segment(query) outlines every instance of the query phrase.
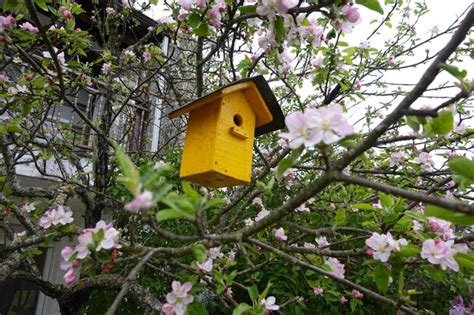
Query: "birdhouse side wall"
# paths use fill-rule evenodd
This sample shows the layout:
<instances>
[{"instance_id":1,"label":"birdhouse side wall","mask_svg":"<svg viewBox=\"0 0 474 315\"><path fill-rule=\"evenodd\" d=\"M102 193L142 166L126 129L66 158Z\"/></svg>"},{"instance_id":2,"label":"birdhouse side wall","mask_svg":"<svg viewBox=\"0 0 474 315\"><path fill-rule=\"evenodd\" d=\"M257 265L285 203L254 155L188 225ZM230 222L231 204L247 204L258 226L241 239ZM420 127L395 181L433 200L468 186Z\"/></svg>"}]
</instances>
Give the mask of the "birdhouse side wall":
<instances>
[{"instance_id":1,"label":"birdhouse side wall","mask_svg":"<svg viewBox=\"0 0 474 315\"><path fill-rule=\"evenodd\" d=\"M209 172L214 169L216 139L219 119L220 106L221 100L217 99L206 105L190 112L188 122L180 171L180 177L186 177L192 175Z\"/></svg>"}]
</instances>

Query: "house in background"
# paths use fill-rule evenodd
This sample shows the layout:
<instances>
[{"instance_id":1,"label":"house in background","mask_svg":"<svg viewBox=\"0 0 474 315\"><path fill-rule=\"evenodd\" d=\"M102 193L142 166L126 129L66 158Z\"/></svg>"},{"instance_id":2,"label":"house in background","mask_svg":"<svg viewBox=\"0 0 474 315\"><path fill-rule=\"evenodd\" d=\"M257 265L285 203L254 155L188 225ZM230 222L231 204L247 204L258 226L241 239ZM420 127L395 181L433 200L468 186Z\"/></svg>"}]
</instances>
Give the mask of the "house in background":
<instances>
[{"instance_id":1,"label":"house in background","mask_svg":"<svg viewBox=\"0 0 474 315\"><path fill-rule=\"evenodd\" d=\"M166 129L167 138L174 132L170 123L162 123L163 117L161 110L161 100L151 93L139 98L131 99L127 106L128 118L126 127L124 117L119 116L115 121L112 132L115 139L124 146L125 150L132 153L141 150L156 152L159 148L162 129ZM44 295L33 284L23 280L10 279L0 284L0 314L24 315L29 314L59 314L59 307L56 301ZM47 126L54 133L59 126L69 126L69 138L82 156L81 161L85 171L92 169L88 159L91 146L94 144L94 133L78 116L71 107L64 103L50 111L47 118ZM55 185L54 175L59 175L61 171L54 159L49 159L39 166L25 155L24 162L18 165L16 169L21 185L27 186L46 187ZM36 257L38 269L43 273L43 279L58 284L63 283L64 271L60 270L61 254L61 249L70 242L67 238L44 249L42 255ZM100 117L101 108L103 100L96 89L91 87L72 92L67 98L87 117L92 120ZM76 0L86 12L76 17L76 26L89 32L95 39L94 46L101 48L101 37L91 22L92 11L97 8L104 11L110 1L102 1ZM133 44L148 32L148 28L154 26L156 22L147 16L138 12L133 12L134 16L138 23L123 30L124 34L122 46L127 47ZM79 199L72 199L66 204L74 211L74 219L79 225L83 224L82 214L84 210L84 206ZM161 46L162 50L166 55L168 48L168 37L161 35L153 36L148 40ZM10 238L0 224L0 246L10 243ZM39 13L41 20L46 23L51 19L48 15ZM67 171L73 172L73 168L67 161L63 161ZM10 119L6 113L0 116L0 125L4 119ZM0 160L0 177L5 171ZM21 226L17 224L17 232L21 232ZM0 6L3 6L4 0L0 0ZM10 77L14 78L14 73L9 73ZM92 59L97 56L87 56ZM19 202L24 203L24 199Z\"/></svg>"}]
</instances>

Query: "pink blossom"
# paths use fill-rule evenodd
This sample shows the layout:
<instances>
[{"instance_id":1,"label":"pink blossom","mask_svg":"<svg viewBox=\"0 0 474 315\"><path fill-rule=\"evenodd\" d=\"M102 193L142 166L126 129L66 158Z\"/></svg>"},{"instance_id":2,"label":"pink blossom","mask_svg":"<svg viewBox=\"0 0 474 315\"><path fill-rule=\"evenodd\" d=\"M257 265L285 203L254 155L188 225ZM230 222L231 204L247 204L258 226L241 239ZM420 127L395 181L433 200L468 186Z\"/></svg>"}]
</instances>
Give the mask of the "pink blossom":
<instances>
[{"instance_id":1,"label":"pink blossom","mask_svg":"<svg viewBox=\"0 0 474 315\"><path fill-rule=\"evenodd\" d=\"M344 5L341 10L342 13L350 23L356 23L361 19L360 14L358 11L358 9L351 5Z\"/></svg>"},{"instance_id":2,"label":"pink blossom","mask_svg":"<svg viewBox=\"0 0 474 315\"><path fill-rule=\"evenodd\" d=\"M265 310L268 311L279 310L279 306L274 303L276 303L276 299L274 296L270 296L265 299L261 300L260 303L261 304L265 306Z\"/></svg>"},{"instance_id":3,"label":"pink blossom","mask_svg":"<svg viewBox=\"0 0 474 315\"><path fill-rule=\"evenodd\" d=\"M194 299L192 295L189 294L189 292L192 288L192 284L189 282L182 284L177 281L172 281L172 291L166 295L167 304L173 305L173 309L176 315L184 315L186 312L187 305L191 303ZM167 306L167 310L171 307Z\"/></svg>"},{"instance_id":4,"label":"pink blossom","mask_svg":"<svg viewBox=\"0 0 474 315\"><path fill-rule=\"evenodd\" d=\"M322 288L316 287L312 289L314 290L313 291L315 294L316 295L320 296L323 295L324 291Z\"/></svg>"},{"instance_id":5,"label":"pink blossom","mask_svg":"<svg viewBox=\"0 0 474 315\"><path fill-rule=\"evenodd\" d=\"M316 246L314 244L306 242L304 242L304 248L312 250L316 248Z\"/></svg>"},{"instance_id":6,"label":"pink blossom","mask_svg":"<svg viewBox=\"0 0 474 315\"><path fill-rule=\"evenodd\" d=\"M119 233L111 224L107 224L102 220L96 223L96 227L92 229L93 228L84 229L78 239L79 244L75 248L78 254L77 257L78 259L82 259L86 258L89 254L91 249L95 251L99 251L102 249L106 249L106 250L115 248L117 249L122 247L119 243ZM94 241L94 235L101 231L103 231L103 237L98 242Z\"/></svg>"},{"instance_id":7,"label":"pink blossom","mask_svg":"<svg viewBox=\"0 0 474 315\"><path fill-rule=\"evenodd\" d=\"M343 264L336 258L334 258L330 257L332 258L328 258L325 260L325 264L331 267L331 271L330 272L334 275L339 278L344 278L345 271L344 264Z\"/></svg>"},{"instance_id":8,"label":"pink blossom","mask_svg":"<svg viewBox=\"0 0 474 315\"><path fill-rule=\"evenodd\" d=\"M395 56L391 55L388 57L388 64L392 65L396 65L397 62L396 61Z\"/></svg>"},{"instance_id":9,"label":"pink blossom","mask_svg":"<svg viewBox=\"0 0 474 315\"><path fill-rule=\"evenodd\" d=\"M420 222L416 220L412 220L413 226L413 230L415 231L419 231L423 230L423 227Z\"/></svg>"},{"instance_id":10,"label":"pink blossom","mask_svg":"<svg viewBox=\"0 0 474 315\"><path fill-rule=\"evenodd\" d=\"M190 11L183 9L185 8L181 8L179 11L179 15L177 17L178 21L185 21L189 12Z\"/></svg>"},{"instance_id":11,"label":"pink blossom","mask_svg":"<svg viewBox=\"0 0 474 315\"><path fill-rule=\"evenodd\" d=\"M456 125L453 130L456 133L463 135L467 133L467 128L463 123L459 123L461 124Z\"/></svg>"},{"instance_id":12,"label":"pink blossom","mask_svg":"<svg viewBox=\"0 0 474 315\"><path fill-rule=\"evenodd\" d=\"M77 278L76 273L74 269L69 269L66 273L63 278L66 285L67 285L71 284L75 282Z\"/></svg>"},{"instance_id":13,"label":"pink blossom","mask_svg":"<svg viewBox=\"0 0 474 315\"><path fill-rule=\"evenodd\" d=\"M60 6L58 11L62 13L66 19L69 19L73 18L73 14L64 6Z\"/></svg>"},{"instance_id":14,"label":"pink blossom","mask_svg":"<svg viewBox=\"0 0 474 315\"><path fill-rule=\"evenodd\" d=\"M448 268L452 269L454 271L459 271L459 266L457 262L453 256L457 253L456 249L453 249L454 240L450 240L445 242L440 240L427 239L429 240L424 241L422 246L421 257L428 260L431 263L437 265L439 264L444 271Z\"/></svg>"},{"instance_id":15,"label":"pink blossom","mask_svg":"<svg viewBox=\"0 0 474 315\"><path fill-rule=\"evenodd\" d=\"M148 208L152 207L153 203L153 193L150 191L146 190L140 194L135 197L131 202L125 205L125 209L130 212L133 213L139 213L139 211L148 209Z\"/></svg>"},{"instance_id":16,"label":"pink blossom","mask_svg":"<svg viewBox=\"0 0 474 315\"><path fill-rule=\"evenodd\" d=\"M261 49L265 52L268 52L271 48L276 47L277 43L275 37L274 31L272 27L271 27L266 30L266 32L260 32L258 39L258 44Z\"/></svg>"},{"instance_id":17,"label":"pink blossom","mask_svg":"<svg viewBox=\"0 0 474 315\"><path fill-rule=\"evenodd\" d=\"M329 245L329 243L326 238L327 237L321 236L323 237L316 238L315 240L318 245L318 247L324 247Z\"/></svg>"},{"instance_id":18,"label":"pink blossom","mask_svg":"<svg viewBox=\"0 0 474 315\"><path fill-rule=\"evenodd\" d=\"M79 244L76 245L75 250L77 253L77 258L80 259L85 259L90 253L88 246L90 243L92 246L93 240L92 233L91 229L85 229L78 238L78 240Z\"/></svg>"},{"instance_id":19,"label":"pink blossom","mask_svg":"<svg viewBox=\"0 0 474 315\"><path fill-rule=\"evenodd\" d=\"M4 74L0 74L0 84L7 83L11 82L10 81L10 80L8 76Z\"/></svg>"},{"instance_id":20,"label":"pink blossom","mask_svg":"<svg viewBox=\"0 0 474 315\"><path fill-rule=\"evenodd\" d=\"M247 226L249 226L253 224L254 223L253 219L249 218L248 218L244 220L244 224Z\"/></svg>"},{"instance_id":21,"label":"pink blossom","mask_svg":"<svg viewBox=\"0 0 474 315\"><path fill-rule=\"evenodd\" d=\"M225 255L221 252L221 248L220 246L218 247L214 247L209 249L208 253L208 257L210 257L212 259L218 259L223 257Z\"/></svg>"},{"instance_id":22,"label":"pink blossom","mask_svg":"<svg viewBox=\"0 0 474 315\"><path fill-rule=\"evenodd\" d=\"M441 237L445 240L451 239L455 237L454 232L454 231L451 227L451 223L448 221L434 217L428 217L428 227L437 234L437 235Z\"/></svg>"},{"instance_id":23,"label":"pink blossom","mask_svg":"<svg viewBox=\"0 0 474 315\"><path fill-rule=\"evenodd\" d=\"M344 5L341 10L341 12L345 19L345 21L337 21L335 25L336 30L345 32L346 33L351 33L356 24L358 24L361 22L361 18L357 8L351 5Z\"/></svg>"},{"instance_id":24,"label":"pink blossom","mask_svg":"<svg viewBox=\"0 0 474 315\"><path fill-rule=\"evenodd\" d=\"M39 225L45 229L46 229L52 226L69 224L73 222L73 215L72 211L68 210L69 211L65 211L63 206L59 205L57 209L53 209L49 211L46 211L40 219Z\"/></svg>"},{"instance_id":25,"label":"pink blossom","mask_svg":"<svg viewBox=\"0 0 474 315\"><path fill-rule=\"evenodd\" d=\"M440 31L438 26L436 25L432 27L429 31L432 35L435 35L439 33L439 31Z\"/></svg>"},{"instance_id":26,"label":"pink blossom","mask_svg":"<svg viewBox=\"0 0 474 315\"><path fill-rule=\"evenodd\" d=\"M233 296L233 293L232 288L228 287L227 289L226 287L226 294L231 297Z\"/></svg>"},{"instance_id":27,"label":"pink blossom","mask_svg":"<svg viewBox=\"0 0 474 315\"><path fill-rule=\"evenodd\" d=\"M306 205L306 203L304 203L302 204L294 210L296 210L298 212L310 212L310 210Z\"/></svg>"},{"instance_id":28,"label":"pink blossom","mask_svg":"<svg viewBox=\"0 0 474 315\"><path fill-rule=\"evenodd\" d=\"M168 303L164 303L162 307L162 312L163 310L164 315L174 315L175 313L175 311L174 304Z\"/></svg>"},{"instance_id":29,"label":"pink blossom","mask_svg":"<svg viewBox=\"0 0 474 315\"><path fill-rule=\"evenodd\" d=\"M364 40L360 42L358 47L362 49L369 49L370 47L370 43L366 40Z\"/></svg>"},{"instance_id":30,"label":"pink blossom","mask_svg":"<svg viewBox=\"0 0 474 315\"><path fill-rule=\"evenodd\" d=\"M288 237L285 234L285 232L283 228L282 227L278 228L275 232L275 236L278 240L282 241L286 241Z\"/></svg>"},{"instance_id":31,"label":"pink blossom","mask_svg":"<svg viewBox=\"0 0 474 315\"><path fill-rule=\"evenodd\" d=\"M397 152L393 152L395 153L392 153L389 159L390 165L392 167L396 165L400 165L404 163L405 159L404 159L405 157L403 153Z\"/></svg>"},{"instance_id":32,"label":"pink blossom","mask_svg":"<svg viewBox=\"0 0 474 315\"><path fill-rule=\"evenodd\" d=\"M266 16L270 20L274 20L276 13L283 14L287 14L288 10L294 7L299 3L295 0L262 0L261 5L257 6L256 13L261 16Z\"/></svg>"},{"instance_id":33,"label":"pink blossom","mask_svg":"<svg viewBox=\"0 0 474 315\"><path fill-rule=\"evenodd\" d=\"M227 258L229 262L230 262L235 260L236 252L233 250L229 251L227 254Z\"/></svg>"},{"instance_id":34,"label":"pink blossom","mask_svg":"<svg viewBox=\"0 0 474 315\"><path fill-rule=\"evenodd\" d=\"M197 262L196 264L200 272L204 273L208 273L212 271L213 267L213 260L210 258L208 259L202 263Z\"/></svg>"},{"instance_id":35,"label":"pink blossom","mask_svg":"<svg viewBox=\"0 0 474 315\"><path fill-rule=\"evenodd\" d=\"M285 122L289 132L280 134L280 138L288 139L290 148L295 149L303 144L307 147L312 147L318 143L322 142L328 144L335 142L352 133L353 129L343 118L339 105L332 105L326 108L316 109L308 109L305 113L301 112L296 112L291 114L286 117Z\"/></svg>"},{"instance_id":36,"label":"pink blossom","mask_svg":"<svg viewBox=\"0 0 474 315\"><path fill-rule=\"evenodd\" d=\"M397 240L393 239L393 238L390 232L389 231L386 235L387 240L390 250L394 252L399 252L400 250L400 246L406 246L408 243L406 239L404 238L399 239Z\"/></svg>"},{"instance_id":37,"label":"pink blossom","mask_svg":"<svg viewBox=\"0 0 474 315\"><path fill-rule=\"evenodd\" d=\"M200 8L205 8L206 6L206 0L196 0L196 5Z\"/></svg>"},{"instance_id":38,"label":"pink blossom","mask_svg":"<svg viewBox=\"0 0 474 315\"><path fill-rule=\"evenodd\" d=\"M34 33L38 33L39 31L39 29L28 22L24 22L23 24L19 25L21 29Z\"/></svg>"},{"instance_id":39,"label":"pink blossom","mask_svg":"<svg viewBox=\"0 0 474 315\"><path fill-rule=\"evenodd\" d=\"M346 304L348 301L346 297L342 296L339 301L341 304Z\"/></svg>"},{"instance_id":40,"label":"pink blossom","mask_svg":"<svg viewBox=\"0 0 474 315\"><path fill-rule=\"evenodd\" d=\"M62 249L61 253L63 260L60 265L61 270L67 270L66 274L64 275L64 279L65 283L69 285L75 281L79 275L79 270L80 264L78 260L76 259L72 261L71 262L71 257L73 256L75 252L74 251L71 247L67 246Z\"/></svg>"},{"instance_id":41,"label":"pink blossom","mask_svg":"<svg viewBox=\"0 0 474 315\"><path fill-rule=\"evenodd\" d=\"M56 55L58 62L61 65L59 66L64 66L66 62L64 52L60 52L62 53L57 53ZM42 53L44 58L52 59L52 55L47 51L45 51ZM55 49L54 48L55 52L57 51L56 47Z\"/></svg>"},{"instance_id":42,"label":"pink blossom","mask_svg":"<svg viewBox=\"0 0 474 315\"><path fill-rule=\"evenodd\" d=\"M225 12L226 6L225 2L222 0L216 0L216 3L213 5L209 11L209 14L211 18L211 22L214 27L216 28L220 28L221 24L222 14Z\"/></svg>"},{"instance_id":43,"label":"pink blossom","mask_svg":"<svg viewBox=\"0 0 474 315\"><path fill-rule=\"evenodd\" d=\"M173 18L170 16L168 11L163 11L167 14L160 15L162 16L157 17L156 22L160 25L164 24L171 23L173 22Z\"/></svg>"},{"instance_id":44,"label":"pink blossom","mask_svg":"<svg viewBox=\"0 0 474 315\"><path fill-rule=\"evenodd\" d=\"M146 51L144 51L142 55L143 59L143 60L145 63L149 60L151 59L152 55L151 56L150 52Z\"/></svg>"},{"instance_id":45,"label":"pink blossom","mask_svg":"<svg viewBox=\"0 0 474 315\"><path fill-rule=\"evenodd\" d=\"M356 80L353 85L354 87L354 89L359 90L361 89L361 84L360 80Z\"/></svg>"},{"instance_id":46,"label":"pink blossom","mask_svg":"<svg viewBox=\"0 0 474 315\"><path fill-rule=\"evenodd\" d=\"M259 56L257 53L253 53L250 58L252 62L256 62L258 60Z\"/></svg>"},{"instance_id":47,"label":"pink blossom","mask_svg":"<svg viewBox=\"0 0 474 315\"><path fill-rule=\"evenodd\" d=\"M0 16L0 33L3 33L5 29L9 28L12 25L16 23L16 21L14 17L10 15L6 16Z\"/></svg>"},{"instance_id":48,"label":"pink blossom","mask_svg":"<svg viewBox=\"0 0 474 315\"><path fill-rule=\"evenodd\" d=\"M111 14L115 13L115 9L111 7L107 7L105 10L107 14Z\"/></svg>"},{"instance_id":49,"label":"pink blossom","mask_svg":"<svg viewBox=\"0 0 474 315\"><path fill-rule=\"evenodd\" d=\"M342 111L340 105L334 104L327 107L316 109L310 109L307 111L309 116L308 119L308 124L312 130L312 141L319 143L321 142L326 144L330 144L338 141L354 132L353 127L347 123L345 119L342 115Z\"/></svg>"},{"instance_id":50,"label":"pink blossom","mask_svg":"<svg viewBox=\"0 0 474 315\"><path fill-rule=\"evenodd\" d=\"M318 68L322 66L323 64L323 60L324 60L322 56L317 56L316 58L311 61L311 65L314 67Z\"/></svg>"},{"instance_id":51,"label":"pink blossom","mask_svg":"<svg viewBox=\"0 0 474 315\"><path fill-rule=\"evenodd\" d=\"M260 211L255 218L255 222L256 220L257 222L261 220L270 214L270 212L268 210L264 209Z\"/></svg>"},{"instance_id":52,"label":"pink blossom","mask_svg":"<svg viewBox=\"0 0 474 315\"><path fill-rule=\"evenodd\" d=\"M278 55L278 58L282 65L281 70L283 71L287 71L291 70L291 63L293 60L294 59L287 49L286 48L283 52Z\"/></svg>"},{"instance_id":53,"label":"pink blossom","mask_svg":"<svg viewBox=\"0 0 474 315\"><path fill-rule=\"evenodd\" d=\"M22 210L28 213L29 213L33 212L36 208L35 204L33 203L30 203L26 204L22 206Z\"/></svg>"},{"instance_id":54,"label":"pink blossom","mask_svg":"<svg viewBox=\"0 0 474 315\"><path fill-rule=\"evenodd\" d=\"M261 198L260 197L256 197L255 199L254 197L253 204L255 204L261 206L263 209L264 207L263 202Z\"/></svg>"},{"instance_id":55,"label":"pink blossom","mask_svg":"<svg viewBox=\"0 0 474 315\"><path fill-rule=\"evenodd\" d=\"M433 166L432 157L428 152L421 152L415 160L416 163L419 163L422 170L428 172L432 170L432 164Z\"/></svg>"},{"instance_id":56,"label":"pink blossom","mask_svg":"<svg viewBox=\"0 0 474 315\"><path fill-rule=\"evenodd\" d=\"M102 71L103 75L108 75L110 68L111 64L109 63L104 63L102 66Z\"/></svg>"},{"instance_id":57,"label":"pink blossom","mask_svg":"<svg viewBox=\"0 0 474 315\"><path fill-rule=\"evenodd\" d=\"M361 299L363 298L363 294L359 291L355 289L353 291L352 289L352 293L351 291L353 297L357 299Z\"/></svg>"},{"instance_id":58,"label":"pink blossom","mask_svg":"<svg viewBox=\"0 0 474 315\"><path fill-rule=\"evenodd\" d=\"M381 234L374 232L373 232L371 237L365 241L366 245L372 249L373 249L373 258L382 262L386 262L389 258L391 253L391 249L386 235Z\"/></svg>"},{"instance_id":59,"label":"pink blossom","mask_svg":"<svg viewBox=\"0 0 474 315\"><path fill-rule=\"evenodd\" d=\"M179 4L181 8L188 11L191 10L192 7L194 3L194 0L178 0L178 4Z\"/></svg>"}]
</instances>

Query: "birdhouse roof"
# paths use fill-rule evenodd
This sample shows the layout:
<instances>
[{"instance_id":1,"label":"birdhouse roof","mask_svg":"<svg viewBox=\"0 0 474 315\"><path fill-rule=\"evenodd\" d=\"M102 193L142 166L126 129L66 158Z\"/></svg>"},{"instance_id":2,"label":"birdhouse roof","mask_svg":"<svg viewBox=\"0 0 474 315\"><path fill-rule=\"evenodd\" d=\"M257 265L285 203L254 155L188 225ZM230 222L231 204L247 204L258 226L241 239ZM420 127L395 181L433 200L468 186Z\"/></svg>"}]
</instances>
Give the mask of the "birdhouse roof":
<instances>
[{"instance_id":1,"label":"birdhouse roof","mask_svg":"<svg viewBox=\"0 0 474 315\"><path fill-rule=\"evenodd\" d=\"M255 136L259 136L285 127L284 116L276 98L262 74L255 77L242 79L208 94L179 108L169 113L168 117L172 119L205 105L216 99L220 98L229 93L242 90L246 94L249 92L258 92L261 97L253 98L249 97L255 113L257 117L256 121ZM272 119L268 119L268 112L271 113Z\"/></svg>"}]
</instances>

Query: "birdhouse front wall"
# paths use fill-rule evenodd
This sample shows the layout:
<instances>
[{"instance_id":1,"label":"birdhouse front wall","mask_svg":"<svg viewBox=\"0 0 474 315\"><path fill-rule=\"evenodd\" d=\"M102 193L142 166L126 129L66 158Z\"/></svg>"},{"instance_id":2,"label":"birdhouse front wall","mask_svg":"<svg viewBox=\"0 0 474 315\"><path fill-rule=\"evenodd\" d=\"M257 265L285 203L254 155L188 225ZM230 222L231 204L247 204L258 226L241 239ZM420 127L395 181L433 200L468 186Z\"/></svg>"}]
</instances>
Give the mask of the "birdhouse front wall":
<instances>
[{"instance_id":1,"label":"birdhouse front wall","mask_svg":"<svg viewBox=\"0 0 474 315\"><path fill-rule=\"evenodd\" d=\"M256 120L256 116L251 104L252 100L248 100L242 91L236 91L228 94L190 112L180 173L181 178L207 186L216 187L234 186L248 183L251 177L252 153Z\"/></svg>"}]
</instances>

